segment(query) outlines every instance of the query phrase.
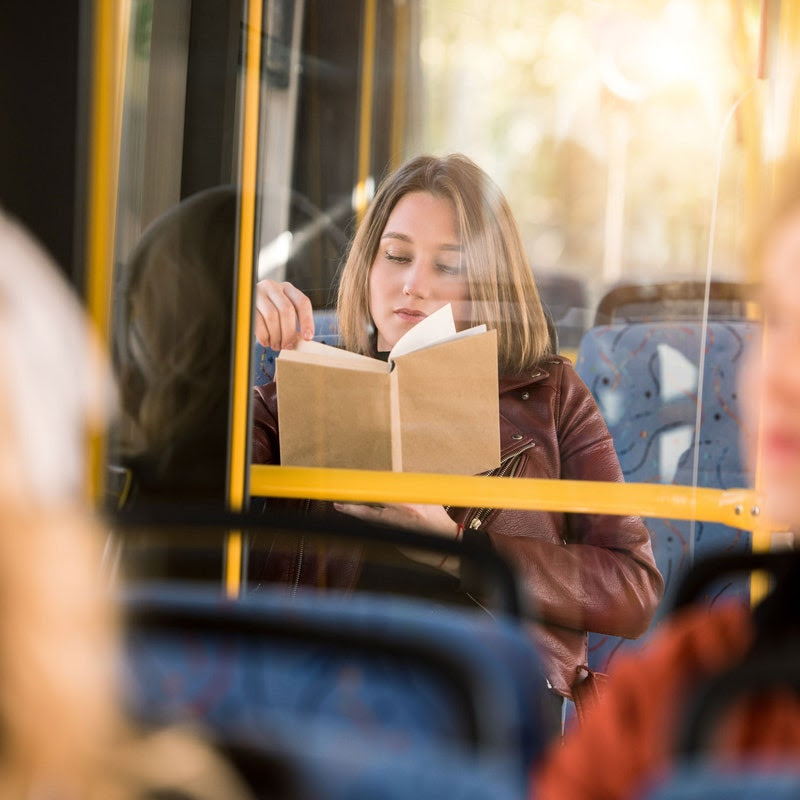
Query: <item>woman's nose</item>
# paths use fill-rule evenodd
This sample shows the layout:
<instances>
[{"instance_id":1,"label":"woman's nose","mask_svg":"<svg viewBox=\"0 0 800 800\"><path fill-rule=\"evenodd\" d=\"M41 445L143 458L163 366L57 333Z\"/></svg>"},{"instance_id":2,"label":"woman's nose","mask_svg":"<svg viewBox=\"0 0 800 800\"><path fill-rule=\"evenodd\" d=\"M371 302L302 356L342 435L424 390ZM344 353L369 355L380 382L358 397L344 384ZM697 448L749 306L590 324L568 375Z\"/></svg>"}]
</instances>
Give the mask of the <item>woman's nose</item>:
<instances>
[{"instance_id":1,"label":"woman's nose","mask_svg":"<svg viewBox=\"0 0 800 800\"><path fill-rule=\"evenodd\" d=\"M427 298L430 292L430 278L429 271L419 259L413 263L409 268L406 274L406 278L403 290L405 295L422 299Z\"/></svg>"}]
</instances>

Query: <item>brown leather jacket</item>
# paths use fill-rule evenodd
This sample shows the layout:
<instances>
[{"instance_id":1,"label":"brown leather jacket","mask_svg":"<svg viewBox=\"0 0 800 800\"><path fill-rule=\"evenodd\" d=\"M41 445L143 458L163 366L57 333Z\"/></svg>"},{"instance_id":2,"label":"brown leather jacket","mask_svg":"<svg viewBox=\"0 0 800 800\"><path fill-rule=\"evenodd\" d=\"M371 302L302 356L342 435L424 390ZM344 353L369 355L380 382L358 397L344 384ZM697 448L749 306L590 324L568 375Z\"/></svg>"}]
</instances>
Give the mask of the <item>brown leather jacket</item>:
<instances>
[{"instance_id":1,"label":"brown leather jacket","mask_svg":"<svg viewBox=\"0 0 800 800\"><path fill-rule=\"evenodd\" d=\"M586 663L586 631L591 631L634 638L642 634L650 623L663 590L663 580L654 563L649 534L641 519L629 516L587 515L472 508L449 508L450 517L466 526L468 535L485 535L516 570L525 596L545 624L533 626L548 678L556 692L569 697L578 667ZM522 477L621 482L622 475L611 437L591 394L565 358L550 355L532 374L500 379L501 466L493 474ZM274 384L256 388L253 459L254 463L278 463L277 411Z\"/></svg>"}]
</instances>

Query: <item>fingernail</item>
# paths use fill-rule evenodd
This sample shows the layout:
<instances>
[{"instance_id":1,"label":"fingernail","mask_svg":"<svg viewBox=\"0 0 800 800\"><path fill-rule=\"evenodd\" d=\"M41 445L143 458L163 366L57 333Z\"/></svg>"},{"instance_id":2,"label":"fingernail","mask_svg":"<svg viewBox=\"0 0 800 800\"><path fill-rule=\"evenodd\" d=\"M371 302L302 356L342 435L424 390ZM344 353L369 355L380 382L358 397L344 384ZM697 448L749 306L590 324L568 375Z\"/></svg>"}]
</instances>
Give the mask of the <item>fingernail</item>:
<instances>
[{"instance_id":1,"label":"fingernail","mask_svg":"<svg viewBox=\"0 0 800 800\"><path fill-rule=\"evenodd\" d=\"M313 337L313 331L309 330L305 330L303 333L303 338L306 340L311 340Z\"/></svg>"}]
</instances>

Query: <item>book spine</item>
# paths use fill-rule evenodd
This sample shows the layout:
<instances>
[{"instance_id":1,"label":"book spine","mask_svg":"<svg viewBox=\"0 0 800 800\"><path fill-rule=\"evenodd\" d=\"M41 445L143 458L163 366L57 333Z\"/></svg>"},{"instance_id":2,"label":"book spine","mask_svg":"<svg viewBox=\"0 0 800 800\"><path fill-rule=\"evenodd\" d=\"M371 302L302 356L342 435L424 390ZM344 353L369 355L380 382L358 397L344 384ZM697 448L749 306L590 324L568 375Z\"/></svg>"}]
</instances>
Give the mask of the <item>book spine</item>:
<instances>
[{"instance_id":1,"label":"book spine","mask_svg":"<svg viewBox=\"0 0 800 800\"><path fill-rule=\"evenodd\" d=\"M398 382L398 375L399 371L395 369L390 374L390 410L391 434L392 471L402 472L403 468L401 427L400 420L400 394Z\"/></svg>"}]
</instances>

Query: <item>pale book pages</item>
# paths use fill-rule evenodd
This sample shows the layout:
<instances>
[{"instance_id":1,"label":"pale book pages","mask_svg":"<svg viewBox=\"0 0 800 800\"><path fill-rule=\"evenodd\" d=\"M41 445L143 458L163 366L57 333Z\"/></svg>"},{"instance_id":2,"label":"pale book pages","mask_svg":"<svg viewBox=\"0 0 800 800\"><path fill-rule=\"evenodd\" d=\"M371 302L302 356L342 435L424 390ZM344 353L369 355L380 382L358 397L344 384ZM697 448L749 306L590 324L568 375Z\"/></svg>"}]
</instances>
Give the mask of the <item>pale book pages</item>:
<instances>
[{"instance_id":1,"label":"pale book pages","mask_svg":"<svg viewBox=\"0 0 800 800\"><path fill-rule=\"evenodd\" d=\"M293 350L281 351L280 358L323 364L330 363L329 359L340 359L348 361L348 366L352 368L388 372L396 359L404 355L456 339L475 335L486 332L486 325L480 325L458 332L456 330L450 303L423 319L401 337L389 353L388 363L359 354L326 345L318 342L301 340Z\"/></svg>"}]
</instances>

